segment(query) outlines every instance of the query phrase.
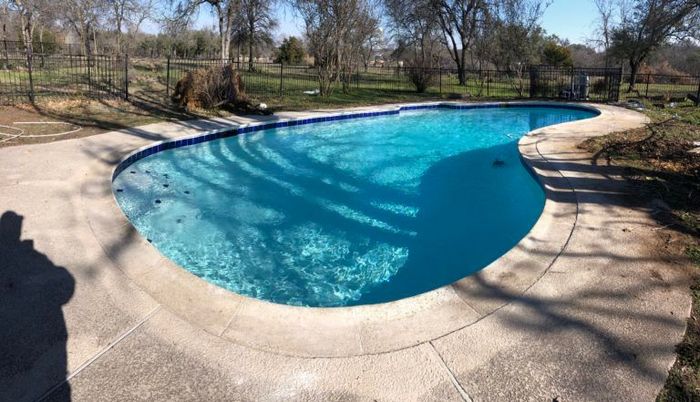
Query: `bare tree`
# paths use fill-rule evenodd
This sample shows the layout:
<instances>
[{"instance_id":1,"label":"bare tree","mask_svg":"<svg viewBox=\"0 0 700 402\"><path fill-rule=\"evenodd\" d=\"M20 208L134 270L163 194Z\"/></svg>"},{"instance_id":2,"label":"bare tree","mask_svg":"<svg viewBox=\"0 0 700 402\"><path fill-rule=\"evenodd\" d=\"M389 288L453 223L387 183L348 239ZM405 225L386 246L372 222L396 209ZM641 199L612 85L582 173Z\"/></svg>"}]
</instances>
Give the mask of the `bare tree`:
<instances>
[{"instance_id":1,"label":"bare tree","mask_svg":"<svg viewBox=\"0 0 700 402\"><path fill-rule=\"evenodd\" d=\"M484 34L484 43L479 49L483 52L480 56L490 61L497 69L507 71L514 89L522 96L524 92L524 73L527 66L536 61L544 44L543 31L539 24L539 20L550 2L543 0L501 0L490 9L489 24L492 28Z\"/></svg>"},{"instance_id":2,"label":"bare tree","mask_svg":"<svg viewBox=\"0 0 700 402\"><path fill-rule=\"evenodd\" d=\"M431 0L384 0L390 27L394 38L407 52L412 64L427 67L434 67L435 58L439 44L439 38L441 34L438 16L433 11Z\"/></svg>"},{"instance_id":3,"label":"bare tree","mask_svg":"<svg viewBox=\"0 0 700 402\"><path fill-rule=\"evenodd\" d=\"M258 43L263 42L272 43L271 31L276 27L277 23L273 15L272 8L275 2L274 0L241 0L243 20L245 27L245 38L248 44L248 54L249 70L253 71L253 54L254 48Z\"/></svg>"},{"instance_id":4,"label":"bare tree","mask_svg":"<svg viewBox=\"0 0 700 402\"><path fill-rule=\"evenodd\" d=\"M335 83L339 81L342 73L347 78L354 58L359 54L359 45L366 39L361 37L361 23L370 16L370 5L367 0L293 0L293 4L296 10L305 22L307 42L311 53L314 57L319 79L320 93L323 97L331 94ZM344 90L349 89L344 84Z\"/></svg>"},{"instance_id":5,"label":"bare tree","mask_svg":"<svg viewBox=\"0 0 700 402\"><path fill-rule=\"evenodd\" d=\"M630 69L630 79L628 92L634 91L639 69L643 62L662 45L674 39L682 39L688 36L697 34L700 24L700 0L632 0L629 9L619 25L614 27L611 31L611 51L613 55L626 60Z\"/></svg>"},{"instance_id":6,"label":"bare tree","mask_svg":"<svg viewBox=\"0 0 700 402\"><path fill-rule=\"evenodd\" d=\"M33 64L33 34L35 25L34 24L36 16L40 11L43 2L40 0L11 0L10 4L19 15L21 23L21 30L23 42L25 48L29 82L29 98L32 103L34 100Z\"/></svg>"},{"instance_id":7,"label":"bare tree","mask_svg":"<svg viewBox=\"0 0 700 402\"><path fill-rule=\"evenodd\" d=\"M107 5L103 0L63 0L60 9L62 19L74 30L80 39L84 49L84 53L90 58L93 53L97 53L97 48L96 33L102 21Z\"/></svg>"},{"instance_id":8,"label":"bare tree","mask_svg":"<svg viewBox=\"0 0 700 402\"><path fill-rule=\"evenodd\" d=\"M9 6L8 11L12 10L19 16L21 29L21 38L26 51L28 60L31 58L33 51L33 38L37 20L40 18L47 6L46 0L9 0L8 5Z\"/></svg>"},{"instance_id":9,"label":"bare tree","mask_svg":"<svg viewBox=\"0 0 700 402\"><path fill-rule=\"evenodd\" d=\"M230 60L230 48L233 31L233 26L236 16L241 10L241 0L170 0L177 1L173 15L171 19L178 20L188 20L194 16L199 10L201 6L208 5L217 18L220 41L220 57L223 62Z\"/></svg>"},{"instance_id":10,"label":"bare tree","mask_svg":"<svg viewBox=\"0 0 700 402\"><path fill-rule=\"evenodd\" d=\"M142 23L151 17L152 10L155 4L155 0L111 0L109 7L111 14L111 21L114 27L116 43L116 47L119 52L125 52L126 49L123 46L123 32L126 25L131 25L137 31Z\"/></svg>"},{"instance_id":11,"label":"bare tree","mask_svg":"<svg viewBox=\"0 0 700 402\"><path fill-rule=\"evenodd\" d=\"M603 49L605 56L605 68L609 67L609 52L611 44L611 32L613 24L613 15L615 10L616 0L594 0L594 2L598 12L598 25L596 31L597 37L594 41L597 45Z\"/></svg>"},{"instance_id":12,"label":"bare tree","mask_svg":"<svg viewBox=\"0 0 700 402\"><path fill-rule=\"evenodd\" d=\"M459 83L461 85L466 85L466 63L467 55L472 46L472 43L478 31L479 25L483 23L485 19L485 14L488 13L486 0L436 0L433 3L442 31L441 41L448 50L457 68Z\"/></svg>"},{"instance_id":13,"label":"bare tree","mask_svg":"<svg viewBox=\"0 0 700 402\"><path fill-rule=\"evenodd\" d=\"M365 71L368 71L369 64L377 49L382 47L384 43L384 35L383 31L379 25L379 19L374 19L368 22L370 26L376 26L376 28L366 35L366 41L361 45L360 51Z\"/></svg>"},{"instance_id":14,"label":"bare tree","mask_svg":"<svg viewBox=\"0 0 700 402\"><path fill-rule=\"evenodd\" d=\"M424 92L430 85L433 79L434 73L433 69L437 63L437 55L441 46L439 38L442 34L439 19L434 10L432 0L385 0L385 7L393 36L398 44L397 57L402 59L407 68L409 78L419 92Z\"/></svg>"}]
</instances>

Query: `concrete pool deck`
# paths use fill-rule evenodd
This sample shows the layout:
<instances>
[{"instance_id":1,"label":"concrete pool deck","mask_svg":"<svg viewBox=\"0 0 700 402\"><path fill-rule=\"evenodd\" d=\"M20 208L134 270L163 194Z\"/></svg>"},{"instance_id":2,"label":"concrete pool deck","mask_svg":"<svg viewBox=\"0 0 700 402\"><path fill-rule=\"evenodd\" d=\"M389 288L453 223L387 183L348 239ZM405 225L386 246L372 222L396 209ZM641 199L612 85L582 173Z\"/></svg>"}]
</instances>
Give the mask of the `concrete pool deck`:
<instances>
[{"instance_id":1,"label":"concrete pool deck","mask_svg":"<svg viewBox=\"0 0 700 402\"><path fill-rule=\"evenodd\" d=\"M675 357L674 346L681 340L690 306L687 280L679 264L656 254L656 224L650 207L630 201L625 184L610 166L592 165L590 156L575 146L586 138L642 125L647 119L639 113L609 106L598 106L600 117L536 130L520 142L520 150L542 179L549 195L544 215L526 239L482 273L433 292L385 305L338 309L305 309L271 304L237 296L202 281L161 257L125 220L111 195L111 171L126 153L153 142L253 122L246 118L157 124L75 140L0 149L0 213L12 212L2 226L21 226L21 240L10 251L8 235L0 238L7 262L0 272L0 319L9 324L0 329L0 400L66 399L85 400L181 399L274 400L550 400L556 396L563 400L654 400ZM272 118L304 118L328 112L282 113Z\"/></svg>"}]
</instances>

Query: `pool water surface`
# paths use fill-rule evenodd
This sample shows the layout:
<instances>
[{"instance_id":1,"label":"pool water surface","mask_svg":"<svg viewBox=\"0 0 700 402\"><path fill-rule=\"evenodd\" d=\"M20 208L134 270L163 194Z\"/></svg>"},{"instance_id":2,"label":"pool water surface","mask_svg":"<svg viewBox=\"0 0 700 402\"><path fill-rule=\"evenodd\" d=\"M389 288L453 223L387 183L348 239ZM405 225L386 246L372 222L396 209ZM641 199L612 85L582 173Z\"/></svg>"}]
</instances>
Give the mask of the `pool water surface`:
<instances>
[{"instance_id":1,"label":"pool water surface","mask_svg":"<svg viewBox=\"0 0 700 402\"><path fill-rule=\"evenodd\" d=\"M544 207L544 191L522 161L516 143L525 133L544 126L593 117L597 113L579 108L525 107L415 110L384 116L311 124L253 132L159 152L141 159L122 170L112 181L117 202L138 231L168 258L207 281L240 294L277 303L321 307L348 306L392 301L432 290L479 271L518 243L530 231Z\"/></svg>"}]
</instances>

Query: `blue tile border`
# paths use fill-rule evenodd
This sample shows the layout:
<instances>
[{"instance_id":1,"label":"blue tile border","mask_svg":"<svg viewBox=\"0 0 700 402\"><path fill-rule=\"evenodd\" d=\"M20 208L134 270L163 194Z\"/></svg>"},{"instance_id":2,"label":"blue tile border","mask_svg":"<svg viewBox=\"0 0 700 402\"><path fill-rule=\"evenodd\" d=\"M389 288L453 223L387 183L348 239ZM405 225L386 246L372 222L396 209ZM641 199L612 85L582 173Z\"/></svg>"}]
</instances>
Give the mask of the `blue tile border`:
<instances>
[{"instance_id":1,"label":"blue tile border","mask_svg":"<svg viewBox=\"0 0 700 402\"><path fill-rule=\"evenodd\" d=\"M399 114L403 111L430 109L457 109L462 110L473 109L526 107L531 108L555 108L575 110L582 110L601 114L598 110L590 106L569 104L524 102L496 103L484 103L464 104L445 102L438 103L412 104L399 106L394 109L371 112L345 112L333 115L288 120L272 123L255 123L241 127L228 129L212 132L208 132L187 138L175 139L158 142L134 151L123 158L115 168L112 175L112 181L128 167L140 159L166 150L188 146L210 141L258 131L316 123Z\"/></svg>"}]
</instances>

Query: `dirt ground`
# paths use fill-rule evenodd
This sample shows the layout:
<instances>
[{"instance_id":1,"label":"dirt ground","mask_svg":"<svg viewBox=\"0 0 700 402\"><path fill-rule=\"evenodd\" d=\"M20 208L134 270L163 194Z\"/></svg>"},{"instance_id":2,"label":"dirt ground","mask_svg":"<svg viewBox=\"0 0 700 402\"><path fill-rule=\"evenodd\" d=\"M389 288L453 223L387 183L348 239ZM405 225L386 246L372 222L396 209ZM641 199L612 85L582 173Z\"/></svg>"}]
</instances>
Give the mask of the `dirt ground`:
<instances>
[{"instance_id":1,"label":"dirt ground","mask_svg":"<svg viewBox=\"0 0 700 402\"><path fill-rule=\"evenodd\" d=\"M43 114L36 110L12 106L0 107L0 147L24 144L44 143L74 138L78 138L103 133L106 129L94 126L84 126Z\"/></svg>"}]
</instances>

